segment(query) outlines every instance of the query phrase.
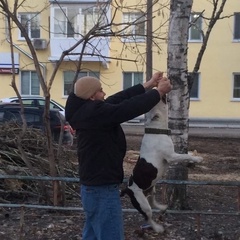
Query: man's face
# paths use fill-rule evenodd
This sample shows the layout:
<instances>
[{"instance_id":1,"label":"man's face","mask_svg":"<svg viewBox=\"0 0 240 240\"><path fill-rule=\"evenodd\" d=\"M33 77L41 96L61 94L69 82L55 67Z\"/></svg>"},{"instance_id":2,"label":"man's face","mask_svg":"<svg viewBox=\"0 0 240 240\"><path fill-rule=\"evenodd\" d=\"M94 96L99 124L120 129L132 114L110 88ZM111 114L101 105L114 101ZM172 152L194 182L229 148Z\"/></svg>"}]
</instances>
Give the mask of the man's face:
<instances>
[{"instance_id":1,"label":"man's face","mask_svg":"<svg viewBox=\"0 0 240 240\"><path fill-rule=\"evenodd\" d=\"M104 101L104 98L106 94L103 90L102 87L101 89L94 93L94 95L89 99L95 100L99 100Z\"/></svg>"}]
</instances>

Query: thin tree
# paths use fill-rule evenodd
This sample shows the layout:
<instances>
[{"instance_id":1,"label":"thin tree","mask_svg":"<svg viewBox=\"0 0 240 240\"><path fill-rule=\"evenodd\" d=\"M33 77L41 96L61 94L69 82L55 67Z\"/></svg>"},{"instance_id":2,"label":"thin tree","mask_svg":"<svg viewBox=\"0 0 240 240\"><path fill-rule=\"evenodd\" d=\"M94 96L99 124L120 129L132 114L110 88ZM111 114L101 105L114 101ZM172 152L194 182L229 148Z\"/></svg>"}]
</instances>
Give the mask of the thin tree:
<instances>
[{"instance_id":1,"label":"thin tree","mask_svg":"<svg viewBox=\"0 0 240 240\"><path fill-rule=\"evenodd\" d=\"M188 140L190 95L191 87L196 75L199 70L204 53L207 47L207 44L212 30L218 20L222 19L221 15L225 7L226 0L216 0L212 1L212 14L208 18L202 14L199 16L205 19L208 23L206 32L201 31L202 37L202 44L193 70L191 74L188 73L187 55L188 51L188 28L196 23L193 22L189 24L190 15L192 10L193 0L181 0L177 1L171 0L170 7L170 18L168 40L168 75L173 84L173 89L169 95L169 126L172 130L173 134L172 137L175 147L175 151L179 153L188 153ZM183 209L188 208L186 189L186 185L179 186L174 185L168 187L167 193L169 206L176 209ZM179 180L187 180L188 176L188 170L186 166L178 165L171 168L168 174L168 178Z\"/></svg>"}]
</instances>

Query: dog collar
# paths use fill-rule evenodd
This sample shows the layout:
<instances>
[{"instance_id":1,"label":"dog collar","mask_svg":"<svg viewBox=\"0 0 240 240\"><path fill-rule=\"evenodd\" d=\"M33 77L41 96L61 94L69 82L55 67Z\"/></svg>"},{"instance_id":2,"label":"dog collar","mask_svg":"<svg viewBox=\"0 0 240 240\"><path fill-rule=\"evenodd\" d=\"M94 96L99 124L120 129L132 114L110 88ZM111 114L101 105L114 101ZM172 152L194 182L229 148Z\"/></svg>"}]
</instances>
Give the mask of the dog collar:
<instances>
[{"instance_id":1,"label":"dog collar","mask_svg":"<svg viewBox=\"0 0 240 240\"><path fill-rule=\"evenodd\" d=\"M161 134L170 135L171 134L171 130L169 129L164 129L150 128L145 128L145 133L152 134Z\"/></svg>"}]
</instances>

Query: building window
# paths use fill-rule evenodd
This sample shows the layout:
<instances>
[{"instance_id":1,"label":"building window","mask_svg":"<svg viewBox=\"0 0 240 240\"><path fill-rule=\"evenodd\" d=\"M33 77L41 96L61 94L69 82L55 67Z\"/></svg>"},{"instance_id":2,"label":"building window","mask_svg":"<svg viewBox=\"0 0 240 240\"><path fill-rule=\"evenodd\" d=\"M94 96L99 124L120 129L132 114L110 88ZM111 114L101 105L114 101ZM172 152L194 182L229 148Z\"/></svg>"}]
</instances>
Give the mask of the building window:
<instances>
[{"instance_id":1,"label":"building window","mask_svg":"<svg viewBox=\"0 0 240 240\"><path fill-rule=\"evenodd\" d=\"M190 91L190 98L191 100L198 99L199 99L199 73L195 73L197 74L193 76L196 76L194 77L192 87Z\"/></svg>"},{"instance_id":2,"label":"building window","mask_svg":"<svg viewBox=\"0 0 240 240\"><path fill-rule=\"evenodd\" d=\"M55 8L54 11L54 37L74 37L75 28L78 26L74 24L78 23L77 22L78 13L78 9L70 9L72 10L65 8ZM78 30L76 28L76 33L77 31Z\"/></svg>"},{"instance_id":3,"label":"building window","mask_svg":"<svg viewBox=\"0 0 240 240\"><path fill-rule=\"evenodd\" d=\"M73 71L64 71L64 96L68 96L69 94L72 90L72 84L75 76L75 72ZM78 73L78 78L86 76L92 76L97 78L100 79L100 72L96 72L92 71L90 72L86 71L82 71Z\"/></svg>"},{"instance_id":4,"label":"building window","mask_svg":"<svg viewBox=\"0 0 240 240\"><path fill-rule=\"evenodd\" d=\"M125 38L128 40L144 40L146 32L145 31L145 18L142 12L134 12L136 13L131 12L133 13L123 13L123 22L124 34L123 38Z\"/></svg>"},{"instance_id":5,"label":"building window","mask_svg":"<svg viewBox=\"0 0 240 240\"><path fill-rule=\"evenodd\" d=\"M90 76L100 79L100 72L90 71L82 71L78 73L78 78L86 76Z\"/></svg>"},{"instance_id":6,"label":"building window","mask_svg":"<svg viewBox=\"0 0 240 240\"><path fill-rule=\"evenodd\" d=\"M106 25L106 13L103 12L103 9L102 9L95 7L91 7L93 8L85 7L87 8L82 8L80 11L80 31L82 35L86 35L98 22L99 26L103 26Z\"/></svg>"},{"instance_id":7,"label":"building window","mask_svg":"<svg viewBox=\"0 0 240 240\"><path fill-rule=\"evenodd\" d=\"M38 77L36 72L34 71L22 71L21 74L21 95L40 95L40 85Z\"/></svg>"},{"instance_id":8,"label":"building window","mask_svg":"<svg viewBox=\"0 0 240 240\"><path fill-rule=\"evenodd\" d=\"M142 84L143 82L143 73L141 72L124 72L123 75L123 89L126 89L133 86L138 84Z\"/></svg>"},{"instance_id":9,"label":"building window","mask_svg":"<svg viewBox=\"0 0 240 240\"><path fill-rule=\"evenodd\" d=\"M189 39L187 40L192 41L202 41L202 33L201 35L202 27L202 18L199 13L192 13L190 16L190 22L189 35Z\"/></svg>"},{"instance_id":10,"label":"building window","mask_svg":"<svg viewBox=\"0 0 240 240\"><path fill-rule=\"evenodd\" d=\"M233 35L234 40L240 40L240 13L234 13L234 37Z\"/></svg>"},{"instance_id":11,"label":"building window","mask_svg":"<svg viewBox=\"0 0 240 240\"><path fill-rule=\"evenodd\" d=\"M40 38L40 18L39 13L20 13L19 16L20 21L22 25L25 29L27 33L30 38ZM24 36L22 32L20 32L20 38L24 38Z\"/></svg>"},{"instance_id":12,"label":"building window","mask_svg":"<svg viewBox=\"0 0 240 240\"><path fill-rule=\"evenodd\" d=\"M240 100L240 74L234 74L233 85L233 99L237 99Z\"/></svg>"},{"instance_id":13,"label":"building window","mask_svg":"<svg viewBox=\"0 0 240 240\"><path fill-rule=\"evenodd\" d=\"M80 9L74 5L58 8L54 8L53 14L54 22L54 37L59 38L68 38L79 37L79 35L84 36L98 23L99 27L105 25L107 22L106 5L103 9L100 3L99 5L82 4Z\"/></svg>"},{"instance_id":14,"label":"building window","mask_svg":"<svg viewBox=\"0 0 240 240\"><path fill-rule=\"evenodd\" d=\"M68 96L72 90L73 78L74 80L75 72L73 71L65 71L63 72L64 82L64 96Z\"/></svg>"}]
</instances>

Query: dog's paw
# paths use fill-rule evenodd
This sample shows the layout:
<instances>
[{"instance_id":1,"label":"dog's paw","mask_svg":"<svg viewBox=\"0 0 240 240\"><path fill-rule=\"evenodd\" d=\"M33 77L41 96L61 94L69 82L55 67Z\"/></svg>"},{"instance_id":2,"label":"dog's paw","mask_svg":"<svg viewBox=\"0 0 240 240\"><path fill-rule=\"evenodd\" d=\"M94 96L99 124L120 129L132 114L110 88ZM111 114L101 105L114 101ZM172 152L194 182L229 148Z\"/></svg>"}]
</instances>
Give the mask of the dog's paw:
<instances>
[{"instance_id":1,"label":"dog's paw","mask_svg":"<svg viewBox=\"0 0 240 240\"><path fill-rule=\"evenodd\" d=\"M159 204L159 211L160 209L162 213L165 213L168 207L168 205L163 204Z\"/></svg>"},{"instance_id":2,"label":"dog's paw","mask_svg":"<svg viewBox=\"0 0 240 240\"><path fill-rule=\"evenodd\" d=\"M199 156L195 156L194 158L196 163L199 163L203 161L203 158Z\"/></svg>"},{"instance_id":3,"label":"dog's paw","mask_svg":"<svg viewBox=\"0 0 240 240\"><path fill-rule=\"evenodd\" d=\"M162 225L158 224L155 224L152 226L154 231L158 233L163 233L164 231L164 227Z\"/></svg>"},{"instance_id":4,"label":"dog's paw","mask_svg":"<svg viewBox=\"0 0 240 240\"><path fill-rule=\"evenodd\" d=\"M162 213L163 213L167 210L168 206L169 205L161 204L160 204L155 201L152 205L152 207L160 210L161 212Z\"/></svg>"}]
</instances>

